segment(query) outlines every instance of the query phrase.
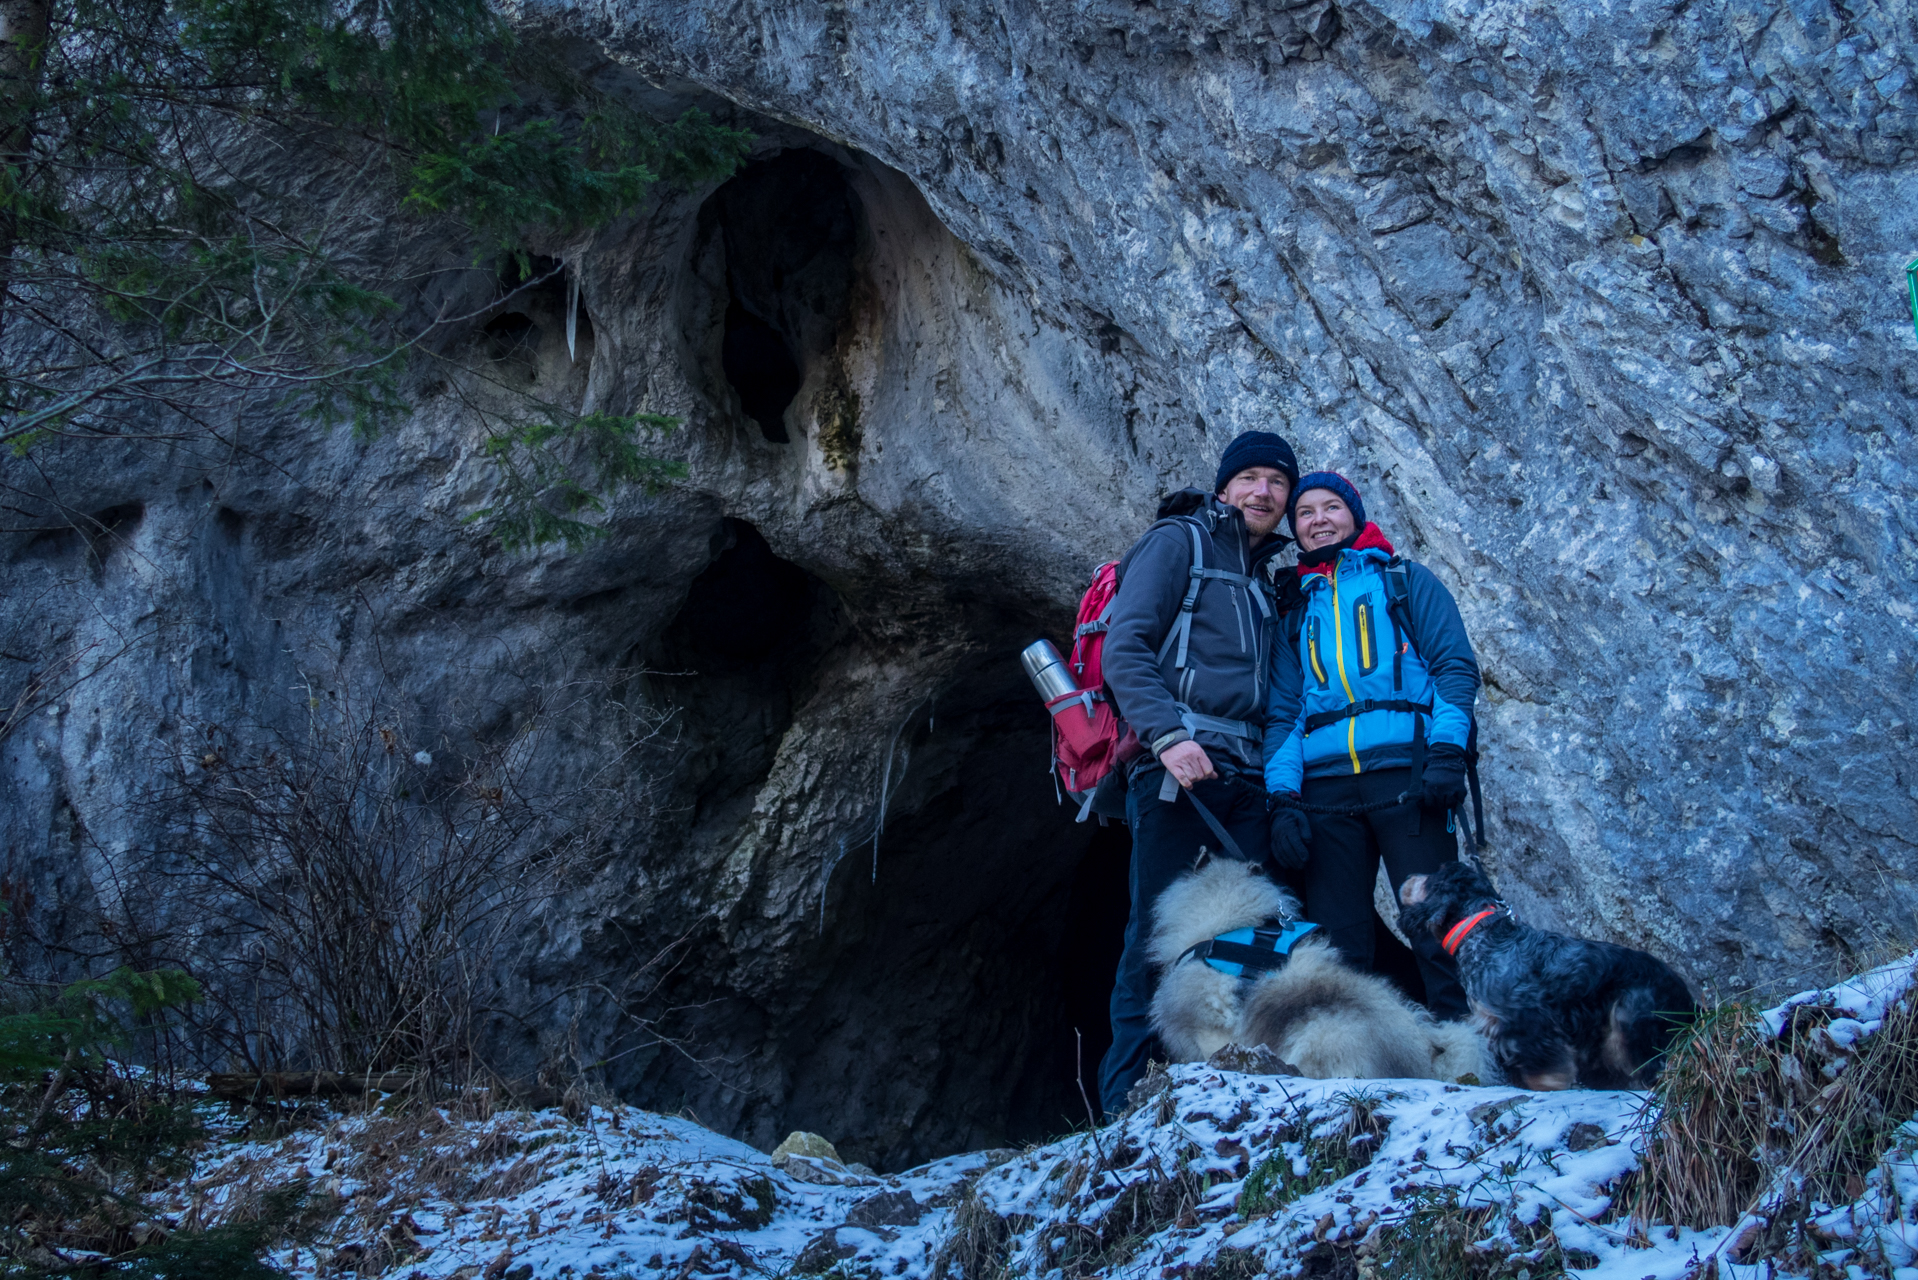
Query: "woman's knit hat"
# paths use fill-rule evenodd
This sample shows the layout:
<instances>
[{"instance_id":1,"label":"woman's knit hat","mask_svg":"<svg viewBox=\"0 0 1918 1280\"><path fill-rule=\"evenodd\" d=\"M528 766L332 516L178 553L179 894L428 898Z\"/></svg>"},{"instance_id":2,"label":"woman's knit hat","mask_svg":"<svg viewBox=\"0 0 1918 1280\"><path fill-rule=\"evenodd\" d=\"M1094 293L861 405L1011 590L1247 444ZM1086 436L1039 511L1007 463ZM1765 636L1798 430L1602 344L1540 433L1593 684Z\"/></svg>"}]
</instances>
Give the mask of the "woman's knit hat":
<instances>
[{"instance_id":1,"label":"woman's knit hat","mask_svg":"<svg viewBox=\"0 0 1918 1280\"><path fill-rule=\"evenodd\" d=\"M1296 538L1296 507L1301 496L1310 489L1323 489L1331 491L1343 500L1353 515L1355 532L1362 530L1368 523L1362 499L1353 484L1337 472L1321 471L1308 474L1300 479L1288 502L1287 511L1288 525Z\"/></svg>"}]
</instances>

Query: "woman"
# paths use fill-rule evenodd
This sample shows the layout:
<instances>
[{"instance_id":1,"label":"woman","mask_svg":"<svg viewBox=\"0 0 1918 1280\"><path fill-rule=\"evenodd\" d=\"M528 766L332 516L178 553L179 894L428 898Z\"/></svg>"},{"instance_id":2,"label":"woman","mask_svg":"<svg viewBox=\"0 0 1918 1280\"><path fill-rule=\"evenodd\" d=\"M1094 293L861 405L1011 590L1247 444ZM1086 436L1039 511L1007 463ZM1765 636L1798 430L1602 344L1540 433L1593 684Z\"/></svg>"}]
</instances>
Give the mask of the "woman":
<instances>
[{"instance_id":1,"label":"woman","mask_svg":"<svg viewBox=\"0 0 1918 1280\"><path fill-rule=\"evenodd\" d=\"M1300 551L1297 569L1303 602L1287 615L1275 653L1266 732L1265 780L1272 799L1273 856L1304 866L1305 909L1350 963L1370 969L1373 957L1373 890L1381 856L1395 891L1411 875L1431 872L1458 857L1452 812L1465 796L1465 761L1480 673L1453 596L1427 568L1397 559L1390 542L1367 519L1357 488L1337 473L1317 472L1300 479L1287 513ZM1430 937L1412 939L1431 1012L1448 1019L1467 1011L1455 964ZM1310 817L1287 800L1315 809Z\"/></svg>"}]
</instances>

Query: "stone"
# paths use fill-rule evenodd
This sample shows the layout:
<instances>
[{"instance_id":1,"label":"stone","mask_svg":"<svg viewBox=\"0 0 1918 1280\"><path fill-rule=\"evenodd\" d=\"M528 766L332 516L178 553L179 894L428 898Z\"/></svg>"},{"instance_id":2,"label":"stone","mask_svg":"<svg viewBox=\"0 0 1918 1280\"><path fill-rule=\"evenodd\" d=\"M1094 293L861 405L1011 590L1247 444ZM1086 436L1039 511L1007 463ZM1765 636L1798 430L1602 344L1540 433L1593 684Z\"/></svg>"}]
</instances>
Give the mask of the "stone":
<instances>
[{"instance_id":1,"label":"stone","mask_svg":"<svg viewBox=\"0 0 1918 1280\"><path fill-rule=\"evenodd\" d=\"M1168 1094L1172 1087L1172 1081L1163 1063L1149 1062L1145 1075L1132 1085L1126 1098L1125 1109L1127 1113L1135 1111L1153 1099Z\"/></svg>"},{"instance_id":2,"label":"stone","mask_svg":"<svg viewBox=\"0 0 1918 1280\"><path fill-rule=\"evenodd\" d=\"M1580 1152L1602 1146L1611 1145L1612 1141L1601 1126L1593 1123L1580 1121L1575 1123L1566 1131L1564 1142L1566 1149L1573 1152Z\"/></svg>"},{"instance_id":3,"label":"stone","mask_svg":"<svg viewBox=\"0 0 1918 1280\"><path fill-rule=\"evenodd\" d=\"M878 1193L859 1202L847 1214L846 1225L865 1228L912 1225L918 1222L929 1209L921 1205L909 1191L899 1190Z\"/></svg>"},{"instance_id":4,"label":"stone","mask_svg":"<svg viewBox=\"0 0 1918 1280\"><path fill-rule=\"evenodd\" d=\"M1216 1070L1255 1074L1299 1075L1298 1067L1284 1060L1274 1049L1262 1044L1247 1046L1228 1044L1213 1053L1206 1061L1206 1065Z\"/></svg>"},{"instance_id":5,"label":"stone","mask_svg":"<svg viewBox=\"0 0 1918 1280\"><path fill-rule=\"evenodd\" d=\"M829 1186L857 1186L878 1184L881 1180L873 1175L857 1172L835 1161L795 1154L780 1157L774 1161L775 1166L796 1181Z\"/></svg>"},{"instance_id":6,"label":"stone","mask_svg":"<svg viewBox=\"0 0 1918 1280\"><path fill-rule=\"evenodd\" d=\"M828 1162L844 1167L844 1163L833 1145L829 1140L818 1134L795 1130L786 1137L770 1154L770 1158L776 1163L789 1156L797 1155Z\"/></svg>"},{"instance_id":7,"label":"stone","mask_svg":"<svg viewBox=\"0 0 1918 1280\"><path fill-rule=\"evenodd\" d=\"M836 1228L831 1228L812 1239L798 1255L790 1269L797 1275L825 1274L832 1271L838 1263L857 1254L857 1245L839 1242Z\"/></svg>"}]
</instances>

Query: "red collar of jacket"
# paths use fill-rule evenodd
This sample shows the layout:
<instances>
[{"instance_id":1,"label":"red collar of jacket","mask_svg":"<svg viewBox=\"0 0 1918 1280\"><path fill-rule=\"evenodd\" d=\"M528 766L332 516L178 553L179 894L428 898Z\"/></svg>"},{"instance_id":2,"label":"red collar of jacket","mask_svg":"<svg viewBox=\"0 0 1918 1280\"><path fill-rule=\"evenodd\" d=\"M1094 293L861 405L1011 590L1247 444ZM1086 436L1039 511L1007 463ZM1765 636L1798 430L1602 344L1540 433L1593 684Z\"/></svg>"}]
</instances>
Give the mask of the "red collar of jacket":
<instances>
[{"instance_id":1,"label":"red collar of jacket","mask_svg":"<svg viewBox=\"0 0 1918 1280\"><path fill-rule=\"evenodd\" d=\"M1394 547L1379 530L1375 523L1368 522L1355 538L1347 549L1354 550L1380 550L1389 557L1394 554ZM1301 564L1297 566L1301 581L1314 572L1330 575L1338 557L1334 556L1324 563L1311 565Z\"/></svg>"}]
</instances>

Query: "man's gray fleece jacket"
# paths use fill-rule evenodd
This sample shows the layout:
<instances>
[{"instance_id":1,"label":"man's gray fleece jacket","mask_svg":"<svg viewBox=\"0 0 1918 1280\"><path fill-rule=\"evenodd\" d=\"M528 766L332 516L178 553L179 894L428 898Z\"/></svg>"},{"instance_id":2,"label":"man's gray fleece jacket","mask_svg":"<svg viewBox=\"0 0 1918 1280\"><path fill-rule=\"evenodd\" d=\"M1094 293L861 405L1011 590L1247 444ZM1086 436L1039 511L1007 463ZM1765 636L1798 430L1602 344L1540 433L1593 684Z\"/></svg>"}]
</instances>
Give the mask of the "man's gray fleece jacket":
<instances>
[{"instance_id":1,"label":"man's gray fleece jacket","mask_svg":"<svg viewBox=\"0 0 1918 1280\"><path fill-rule=\"evenodd\" d=\"M1210 497L1194 516L1158 522L1123 558L1103 658L1104 675L1119 710L1153 754L1193 736L1219 766L1232 762L1256 775L1263 765L1259 743L1201 727L1194 734L1188 727L1186 712L1262 726L1265 719L1269 656L1277 623L1273 600L1275 556L1286 540L1272 535L1253 551L1239 510ZM1193 545L1188 525L1194 518L1201 523L1207 548L1206 567L1255 577L1258 585L1248 588L1217 578L1204 582L1193 615L1184 668L1177 667L1177 644L1167 644L1189 584Z\"/></svg>"}]
</instances>

